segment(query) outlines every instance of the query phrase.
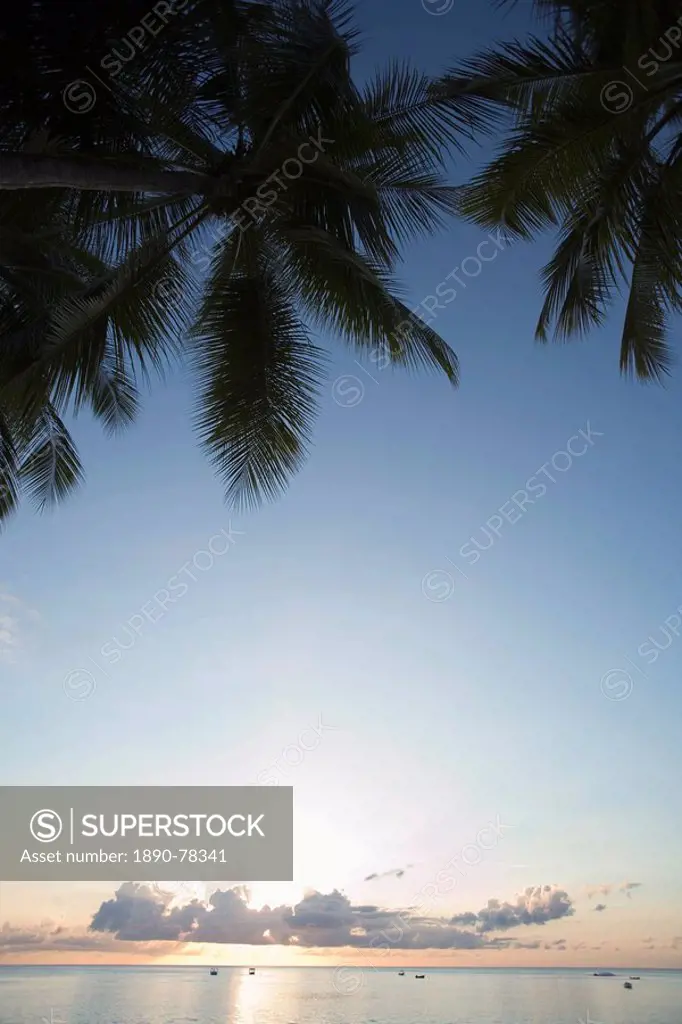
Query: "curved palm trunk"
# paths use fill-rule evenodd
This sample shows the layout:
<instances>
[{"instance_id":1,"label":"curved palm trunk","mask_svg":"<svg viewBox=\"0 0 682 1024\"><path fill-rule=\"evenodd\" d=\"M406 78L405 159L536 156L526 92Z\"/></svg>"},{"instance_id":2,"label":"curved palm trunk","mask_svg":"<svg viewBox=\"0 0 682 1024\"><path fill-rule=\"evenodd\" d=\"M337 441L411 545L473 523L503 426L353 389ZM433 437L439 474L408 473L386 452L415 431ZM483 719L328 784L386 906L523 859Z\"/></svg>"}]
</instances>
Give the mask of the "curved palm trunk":
<instances>
[{"instance_id":1,"label":"curved palm trunk","mask_svg":"<svg viewBox=\"0 0 682 1024\"><path fill-rule=\"evenodd\" d=\"M19 190L53 188L69 188L92 191L116 191L161 194L204 194L210 192L215 184L215 179L203 174L187 171L161 171L155 166L145 168L143 162L139 167L125 166L102 159L0 152L0 190Z\"/></svg>"}]
</instances>

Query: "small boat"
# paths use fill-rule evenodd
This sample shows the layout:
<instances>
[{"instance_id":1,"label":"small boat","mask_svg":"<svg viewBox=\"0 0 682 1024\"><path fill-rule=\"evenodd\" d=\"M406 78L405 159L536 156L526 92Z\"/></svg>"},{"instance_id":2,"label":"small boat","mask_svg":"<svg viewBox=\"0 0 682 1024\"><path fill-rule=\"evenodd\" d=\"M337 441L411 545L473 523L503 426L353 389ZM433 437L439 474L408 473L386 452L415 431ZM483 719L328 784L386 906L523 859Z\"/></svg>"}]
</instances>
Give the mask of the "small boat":
<instances>
[{"instance_id":1,"label":"small boat","mask_svg":"<svg viewBox=\"0 0 682 1024\"><path fill-rule=\"evenodd\" d=\"M405 972L401 970L401 971L398 972L399 976L404 976Z\"/></svg>"},{"instance_id":2,"label":"small boat","mask_svg":"<svg viewBox=\"0 0 682 1024\"><path fill-rule=\"evenodd\" d=\"M630 980L640 980L640 976L630 976Z\"/></svg>"},{"instance_id":3,"label":"small boat","mask_svg":"<svg viewBox=\"0 0 682 1024\"><path fill-rule=\"evenodd\" d=\"M632 989L633 987L630 981L626 981L624 984L624 988L627 989Z\"/></svg>"},{"instance_id":4,"label":"small boat","mask_svg":"<svg viewBox=\"0 0 682 1024\"><path fill-rule=\"evenodd\" d=\"M426 976L422 974L419 974L415 975L416 980L417 979L424 979L425 977Z\"/></svg>"},{"instance_id":5,"label":"small boat","mask_svg":"<svg viewBox=\"0 0 682 1024\"><path fill-rule=\"evenodd\" d=\"M217 968L211 968L210 970L210 974L211 976L215 976L219 973L218 972Z\"/></svg>"},{"instance_id":6,"label":"small boat","mask_svg":"<svg viewBox=\"0 0 682 1024\"><path fill-rule=\"evenodd\" d=\"M249 975L254 975L255 973L255 968L250 968L249 971Z\"/></svg>"}]
</instances>

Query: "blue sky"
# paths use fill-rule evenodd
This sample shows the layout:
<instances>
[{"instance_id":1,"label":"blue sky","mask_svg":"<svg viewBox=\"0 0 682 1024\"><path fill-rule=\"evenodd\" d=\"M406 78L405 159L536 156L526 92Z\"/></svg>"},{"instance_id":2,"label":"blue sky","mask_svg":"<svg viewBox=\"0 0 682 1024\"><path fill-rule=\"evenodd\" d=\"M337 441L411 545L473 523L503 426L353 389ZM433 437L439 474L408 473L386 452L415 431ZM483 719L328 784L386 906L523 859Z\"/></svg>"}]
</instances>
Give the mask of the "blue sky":
<instances>
[{"instance_id":1,"label":"blue sky","mask_svg":"<svg viewBox=\"0 0 682 1024\"><path fill-rule=\"evenodd\" d=\"M636 652L650 636L667 643L660 626L682 603L676 552L679 548L681 380L678 370L665 389L624 381L617 372L622 307L615 308L606 328L582 343L541 348L532 341L541 299L537 273L551 250L545 242L504 248L438 315L434 324L461 358L461 387L455 392L441 379L378 370L332 342L334 358L309 461L280 502L253 514L232 516L191 432L192 389L181 374L154 390L136 427L113 441L84 421L77 435L87 474L87 485L58 511L39 518L25 509L0 539L0 621L15 642L1 658L0 774L7 784L252 784L277 762L280 782L296 786L298 886L344 890L353 899L404 906L420 883L498 814L514 828L441 906L444 913L479 909L489 898L508 899L528 885L557 884L576 900L571 937L641 952L644 936L654 936L651 964L681 960L669 947L682 901L679 879L680 673L682 642L675 637L653 665ZM456 1L449 13L434 17L415 0L386 4L364 2L358 19L367 39L357 64L360 77L391 55L406 55L433 73L476 47L523 30L528 4L504 19L487 5ZM476 250L486 233L453 220L446 232L409 249L401 275L416 305ZM470 566L459 550L473 537L485 546L484 524L587 424L599 436L541 496ZM235 542L188 586L114 666L99 652L127 643L125 624L230 522ZM112 888L59 890L4 885L0 894L0 925L91 912ZM609 912L591 916L587 886L638 881L638 890L609 896ZM320 743L293 768L282 757L321 716ZM365 390L352 408L338 404L334 381L352 375ZM364 876L413 863L406 876L363 883ZM452 180L463 181L475 163L458 158ZM603 675L620 667L631 673L632 684Z\"/></svg>"}]
</instances>

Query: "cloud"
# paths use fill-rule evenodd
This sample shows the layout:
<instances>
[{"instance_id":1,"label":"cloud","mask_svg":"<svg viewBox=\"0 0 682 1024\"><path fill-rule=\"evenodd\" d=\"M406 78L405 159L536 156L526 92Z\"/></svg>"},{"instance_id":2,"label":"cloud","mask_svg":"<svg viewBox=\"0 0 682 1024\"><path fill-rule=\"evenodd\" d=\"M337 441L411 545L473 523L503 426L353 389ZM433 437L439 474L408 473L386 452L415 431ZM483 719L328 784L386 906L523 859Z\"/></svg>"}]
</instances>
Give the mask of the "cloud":
<instances>
[{"instance_id":1,"label":"cloud","mask_svg":"<svg viewBox=\"0 0 682 1024\"><path fill-rule=\"evenodd\" d=\"M625 882L619 885L615 883L606 883L596 886L589 886L587 889L587 895L590 900L596 895L608 896L616 890L625 893L628 898L631 898L631 891L637 888L641 887L642 883L638 882Z\"/></svg>"},{"instance_id":2,"label":"cloud","mask_svg":"<svg viewBox=\"0 0 682 1024\"><path fill-rule=\"evenodd\" d=\"M599 885L588 887L587 892L588 899L592 899L594 895L599 894L605 896L610 895L615 885L608 883Z\"/></svg>"},{"instance_id":3,"label":"cloud","mask_svg":"<svg viewBox=\"0 0 682 1024\"><path fill-rule=\"evenodd\" d=\"M266 945L289 945L308 949L350 947L376 949L453 949L510 948L516 941L514 936L490 938L488 933L523 925L541 924L574 913L567 893L549 886L529 888L512 904L491 900L483 911L461 915L452 919L424 916L409 910L388 910L372 905L353 905L347 897L336 889L330 893L309 892L294 906L252 908L248 907L248 891L243 887L215 891L206 902L194 898L182 905L173 905L173 895L155 890L144 884L128 882L121 885L112 899L103 902L91 919L90 932L108 933L123 941L163 941Z\"/></svg>"},{"instance_id":4,"label":"cloud","mask_svg":"<svg viewBox=\"0 0 682 1024\"><path fill-rule=\"evenodd\" d=\"M36 612L31 609L9 591L5 584L0 584L0 663L14 663L16 655L19 649L27 621L39 618Z\"/></svg>"},{"instance_id":5,"label":"cloud","mask_svg":"<svg viewBox=\"0 0 682 1024\"><path fill-rule=\"evenodd\" d=\"M19 642L19 619L14 615L8 614L11 609L8 605L7 595L0 594L0 661L12 661Z\"/></svg>"},{"instance_id":6,"label":"cloud","mask_svg":"<svg viewBox=\"0 0 682 1024\"><path fill-rule=\"evenodd\" d=\"M392 869L391 870L379 873L372 873L364 878L365 882L371 881L386 877L394 876L397 878L403 877L406 871L414 866L412 864L408 864L406 868Z\"/></svg>"},{"instance_id":7,"label":"cloud","mask_svg":"<svg viewBox=\"0 0 682 1024\"><path fill-rule=\"evenodd\" d=\"M170 951L167 943L126 943L118 942L112 936L92 934L76 929L69 929L46 921L35 927L13 927L6 923L0 929L0 956L52 951L90 951L108 953L112 951L142 953L149 956L157 956L168 955ZM176 952L183 952L183 947L178 945Z\"/></svg>"},{"instance_id":8,"label":"cloud","mask_svg":"<svg viewBox=\"0 0 682 1024\"><path fill-rule=\"evenodd\" d=\"M450 923L467 927L474 927L478 922L478 914L471 912L465 912L452 918Z\"/></svg>"},{"instance_id":9,"label":"cloud","mask_svg":"<svg viewBox=\"0 0 682 1024\"><path fill-rule=\"evenodd\" d=\"M592 909L597 912L601 912L607 909L607 905L602 903L599 903Z\"/></svg>"},{"instance_id":10,"label":"cloud","mask_svg":"<svg viewBox=\"0 0 682 1024\"><path fill-rule=\"evenodd\" d=\"M282 915L265 908L260 912L247 907L247 893L240 887L229 890L214 892L207 904L194 898L184 905L170 907L174 896L138 883L128 882L122 884L116 892L113 899L103 902L90 923L90 932L111 932L120 940L141 941L168 940L214 942L226 941L250 944L271 944L273 940L266 935L270 926L282 921ZM223 937L228 934L232 937L228 941Z\"/></svg>"},{"instance_id":11,"label":"cloud","mask_svg":"<svg viewBox=\"0 0 682 1024\"><path fill-rule=\"evenodd\" d=\"M8 616L0 615L0 657L4 660L11 660L17 643L18 629L18 621Z\"/></svg>"},{"instance_id":12,"label":"cloud","mask_svg":"<svg viewBox=\"0 0 682 1024\"><path fill-rule=\"evenodd\" d=\"M487 906L474 915L470 912L458 915L451 919L451 925L474 926L481 933L492 931L506 930L523 925L543 925L549 921L574 915L574 909L571 899L565 891L554 886L528 886L516 899L515 903L506 902L502 903L497 900L489 900Z\"/></svg>"},{"instance_id":13,"label":"cloud","mask_svg":"<svg viewBox=\"0 0 682 1024\"><path fill-rule=\"evenodd\" d=\"M244 889L216 890L205 904L195 899L180 907L170 907L171 898L136 883L123 883L110 901L103 902L89 926L92 931L108 931L125 940L150 940L169 939L185 942L211 942L259 945L294 945L307 948L348 946L362 948L390 947L403 949L440 948L475 948L485 944L479 936L453 928L440 919L403 914L373 906L353 906L346 896L336 890L327 894L312 891L293 907L251 909L247 904L248 893Z\"/></svg>"}]
</instances>

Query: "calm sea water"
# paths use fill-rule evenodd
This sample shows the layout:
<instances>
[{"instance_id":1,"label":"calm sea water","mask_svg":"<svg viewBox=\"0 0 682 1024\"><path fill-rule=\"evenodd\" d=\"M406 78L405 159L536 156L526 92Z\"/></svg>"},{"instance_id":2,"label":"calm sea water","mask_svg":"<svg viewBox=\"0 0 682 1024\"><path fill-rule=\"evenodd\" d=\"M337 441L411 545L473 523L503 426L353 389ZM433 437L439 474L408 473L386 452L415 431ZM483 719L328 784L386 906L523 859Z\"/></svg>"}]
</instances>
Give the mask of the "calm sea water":
<instances>
[{"instance_id":1,"label":"calm sea water","mask_svg":"<svg viewBox=\"0 0 682 1024\"><path fill-rule=\"evenodd\" d=\"M0 1024L580 1024L682 1024L682 972L639 971L642 980L633 982L633 991L623 989L628 971L613 978L593 978L587 970L542 971L488 970L424 970L425 980L415 980L413 968L399 978L396 969L338 973L326 968L260 968L250 977L246 968L221 968L217 977L211 977L207 968L91 968L0 967Z\"/></svg>"}]
</instances>

